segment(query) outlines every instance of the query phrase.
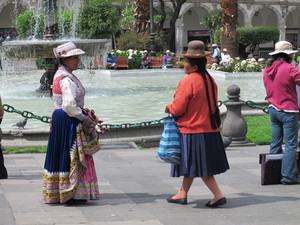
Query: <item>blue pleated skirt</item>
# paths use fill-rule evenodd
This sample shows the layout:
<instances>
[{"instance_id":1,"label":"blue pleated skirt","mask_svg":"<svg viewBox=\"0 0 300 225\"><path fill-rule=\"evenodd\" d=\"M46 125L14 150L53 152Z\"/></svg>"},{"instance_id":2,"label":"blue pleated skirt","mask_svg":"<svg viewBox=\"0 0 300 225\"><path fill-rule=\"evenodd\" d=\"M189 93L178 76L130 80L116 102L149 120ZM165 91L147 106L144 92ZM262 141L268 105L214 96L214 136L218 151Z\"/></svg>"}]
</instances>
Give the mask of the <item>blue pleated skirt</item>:
<instances>
[{"instance_id":1,"label":"blue pleated skirt","mask_svg":"<svg viewBox=\"0 0 300 225\"><path fill-rule=\"evenodd\" d=\"M171 177L178 177L182 176L189 177L200 177L211 176L222 173L229 169L229 165L221 136L219 132L215 132L211 133L199 133L189 134L181 133L181 164L177 165L171 164Z\"/></svg>"},{"instance_id":2,"label":"blue pleated skirt","mask_svg":"<svg viewBox=\"0 0 300 225\"><path fill-rule=\"evenodd\" d=\"M51 173L60 172L70 172L70 164L71 158L70 156L72 148L75 142L76 136L76 128L80 121L73 117L69 117L63 110L59 109L54 111L51 120L51 130L48 141L48 147L45 162L44 169Z\"/></svg>"}]
</instances>

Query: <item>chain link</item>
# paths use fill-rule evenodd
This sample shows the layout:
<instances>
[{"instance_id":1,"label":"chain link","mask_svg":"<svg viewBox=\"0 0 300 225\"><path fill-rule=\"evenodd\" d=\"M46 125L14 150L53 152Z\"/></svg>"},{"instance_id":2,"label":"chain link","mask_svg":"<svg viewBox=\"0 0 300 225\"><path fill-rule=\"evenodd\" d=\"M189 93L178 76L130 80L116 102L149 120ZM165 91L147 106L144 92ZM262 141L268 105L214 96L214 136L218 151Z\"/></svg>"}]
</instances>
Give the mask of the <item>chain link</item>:
<instances>
[{"instance_id":1,"label":"chain link","mask_svg":"<svg viewBox=\"0 0 300 225\"><path fill-rule=\"evenodd\" d=\"M102 124L101 126L104 128L109 130L114 129L122 129L133 128L146 127L163 124L163 119L159 119L159 120L148 121L137 123L125 123L117 125L109 124ZM14 108L14 107L7 104L3 104L3 107L6 112L11 113L17 113L21 115L25 118L31 119L32 118L39 120L45 123L50 123L51 119L51 117L45 116L38 116L29 111L21 111ZM245 102L246 105L251 108L254 109L256 108L261 110L266 113L269 113L268 108L267 106L261 106L250 100L246 101L241 100L239 101ZM234 102L231 100L227 100L223 101L219 100L218 103L218 107L219 107L223 104L229 102Z\"/></svg>"}]
</instances>

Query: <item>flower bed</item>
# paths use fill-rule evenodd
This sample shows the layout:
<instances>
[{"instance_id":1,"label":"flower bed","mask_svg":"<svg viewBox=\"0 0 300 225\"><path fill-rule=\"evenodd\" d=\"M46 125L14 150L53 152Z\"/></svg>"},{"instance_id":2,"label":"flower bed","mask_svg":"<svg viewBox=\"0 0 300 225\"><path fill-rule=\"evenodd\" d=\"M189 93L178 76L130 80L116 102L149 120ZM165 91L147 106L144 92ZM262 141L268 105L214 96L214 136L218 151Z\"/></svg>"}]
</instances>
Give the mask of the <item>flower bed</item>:
<instances>
[{"instance_id":1,"label":"flower bed","mask_svg":"<svg viewBox=\"0 0 300 225\"><path fill-rule=\"evenodd\" d=\"M252 59L242 60L238 60L240 59L233 60L233 59L226 65L220 65L215 63L211 64L207 64L207 68L209 69L227 72L262 72L262 71L265 66L265 59L262 58L258 60L251 58Z\"/></svg>"}]
</instances>

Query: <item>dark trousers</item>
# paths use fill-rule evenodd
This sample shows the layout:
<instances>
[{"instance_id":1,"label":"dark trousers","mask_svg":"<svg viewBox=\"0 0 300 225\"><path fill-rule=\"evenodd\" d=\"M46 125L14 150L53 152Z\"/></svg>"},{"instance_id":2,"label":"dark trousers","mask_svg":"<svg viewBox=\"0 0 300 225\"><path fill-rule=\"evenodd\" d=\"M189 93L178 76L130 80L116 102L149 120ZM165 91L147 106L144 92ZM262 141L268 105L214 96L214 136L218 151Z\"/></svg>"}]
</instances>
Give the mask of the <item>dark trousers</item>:
<instances>
[{"instance_id":1,"label":"dark trousers","mask_svg":"<svg viewBox=\"0 0 300 225\"><path fill-rule=\"evenodd\" d=\"M0 179L6 179L8 175L7 172L7 171L4 165L4 159L2 150L1 145L0 143Z\"/></svg>"}]
</instances>

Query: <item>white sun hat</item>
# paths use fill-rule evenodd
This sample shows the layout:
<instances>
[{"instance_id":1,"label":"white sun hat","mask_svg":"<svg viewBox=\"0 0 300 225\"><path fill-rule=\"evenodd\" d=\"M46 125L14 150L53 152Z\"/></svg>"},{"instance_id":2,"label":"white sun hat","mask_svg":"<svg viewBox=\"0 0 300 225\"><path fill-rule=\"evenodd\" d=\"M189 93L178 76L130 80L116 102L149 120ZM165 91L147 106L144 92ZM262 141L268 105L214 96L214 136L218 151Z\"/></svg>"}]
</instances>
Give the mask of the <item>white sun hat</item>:
<instances>
[{"instance_id":1,"label":"white sun hat","mask_svg":"<svg viewBox=\"0 0 300 225\"><path fill-rule=\"evenodd\" d=\"M72 42L68 42L63 44L58 46L58 47L53 49L53 50L55 57L60 58L64 58L72 56L85 54L86 53L82 50L76 47L76 45Z\"/></svg>"},{"instance_id":2,"label":"white sun hat","mask_svg":"<svg viewBox=\"0 0 300 225\"><path fill-rule=\"evenodd\" d=\"M275 44L275 51L268 54L271 55L276 55L274 54L284 53L290 55L288 54L293 54L298 52L298 50L293 50L293 47L291 43L286 41L280 41Z\"/></svg>"}]
</instances>

